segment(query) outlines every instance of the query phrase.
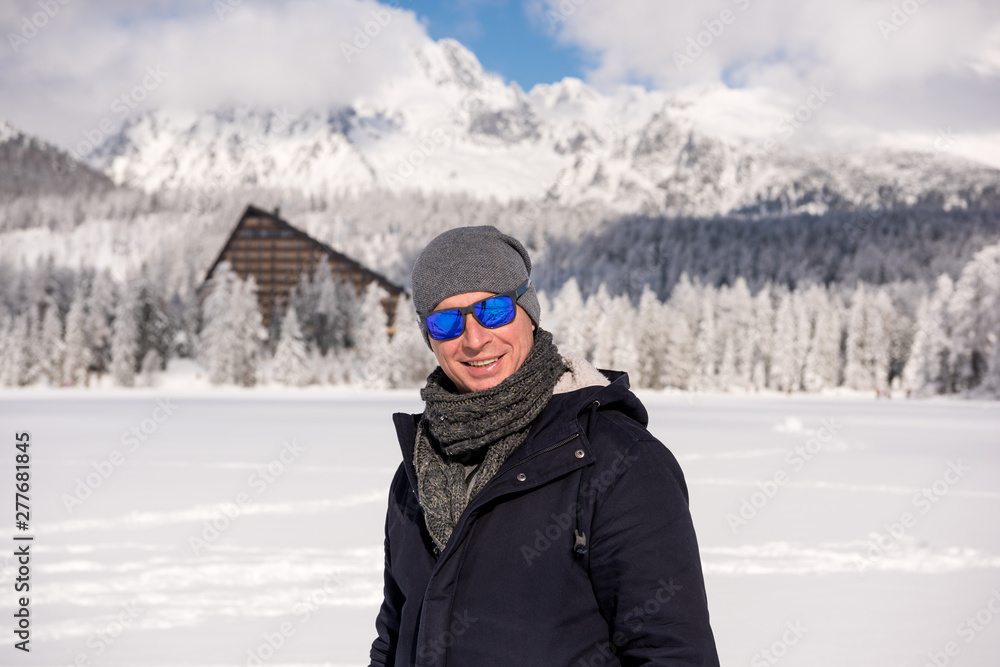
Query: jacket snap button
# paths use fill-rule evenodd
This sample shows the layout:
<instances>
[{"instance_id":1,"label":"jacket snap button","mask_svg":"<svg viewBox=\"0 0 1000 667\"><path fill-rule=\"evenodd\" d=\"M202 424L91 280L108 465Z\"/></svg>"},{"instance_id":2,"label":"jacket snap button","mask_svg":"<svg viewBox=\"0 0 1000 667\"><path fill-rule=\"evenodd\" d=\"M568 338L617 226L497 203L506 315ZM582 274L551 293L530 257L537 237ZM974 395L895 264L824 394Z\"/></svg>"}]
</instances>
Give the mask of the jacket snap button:
<instances>
[{"instance_id":1,"label":"jacket snap button","mask_svg":"<svg viewBox=\"0 0 1000 667\"><path fill-rule=\"evenodd\" d=\"M517 476L517 480L522 482L526 480L526 475L523 473L519 473Z\"/></svg>"},{"instance_id":2,"label":"jacket snap button","mask_svg":"<svg viewBox=\"0 0 1000 667\"><path fill-rule=\"evenodd\" d=\"M584 450L580 449L579 449L575 451L575 455L577 459L582 458L586 455L585 454Z\"/></svg>"}]
</instances>

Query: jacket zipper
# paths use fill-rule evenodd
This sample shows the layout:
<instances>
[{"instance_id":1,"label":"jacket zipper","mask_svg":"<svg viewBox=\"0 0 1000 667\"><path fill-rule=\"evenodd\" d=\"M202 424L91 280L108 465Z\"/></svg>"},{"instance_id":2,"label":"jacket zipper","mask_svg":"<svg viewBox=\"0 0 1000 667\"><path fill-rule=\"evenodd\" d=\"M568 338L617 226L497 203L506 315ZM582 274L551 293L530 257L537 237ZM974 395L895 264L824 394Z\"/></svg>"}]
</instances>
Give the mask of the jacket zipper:
<instances>
[{"instance_id":1,"label":"jacket zipper","mask_svg":"<svg viewBox=\"0 0 1000 667\"><path fill-rule=\"evenodd\" d=\"M580 433L576 433L564 440L532 455L512 465L496 477L498 478L506 474L518 466L528 462L537 457L565 445L579 437Z\"/></svg>"}]
</instances>

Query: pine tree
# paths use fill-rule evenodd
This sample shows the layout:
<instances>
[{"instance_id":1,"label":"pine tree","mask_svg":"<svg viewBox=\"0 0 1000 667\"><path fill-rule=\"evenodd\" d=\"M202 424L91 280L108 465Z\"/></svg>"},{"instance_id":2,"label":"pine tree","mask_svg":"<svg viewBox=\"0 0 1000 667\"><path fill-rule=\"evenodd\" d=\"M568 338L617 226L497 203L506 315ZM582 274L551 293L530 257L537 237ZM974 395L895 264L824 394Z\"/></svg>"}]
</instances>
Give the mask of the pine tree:
<instances>
[{"instance_id":1,"label":"pine tree","mask_svg":"<svg viewBox=\"0 0 1000 667\"><path fill-rule=\"evenodd\" d=\"M872 380L872 385L881 391L889 389L889 377L892 360L892 352L895 312L890 299L884 288L879 288L872 299L866 303L866 318L867 339L865 344L866 352L866 363L870 369Z\"/></svg>"},{"instance_id":2,"label":"pine tree","mask_svg":"<svg viewBox=\"0 0 1000 667\"><path fill-rule=\"evenodd\" d=\"M590 361L597 369L613 369L613 359L616 334L618 323L615 319L615 311L612 300L603 282L596 292L587 299L585 310L591 333L591 342L587 347L593 350Z\"/></svg>"},{"instance_id":3,"label":"pine tree","mask_svg":"<svg viewBox=\"0 0 1000 667\"><path fill-rule=\"evenodd\" d=\"M38 327L34 308L14 318L8 338L7 353L5 357L5 384L12 386L24 386L32 383L37 377L36 371L37 367L34 341Z\"/></svg>"},{"instance_id":4,"label":"pine tree","mask_svg":"<svg viewBox=\"0 0 1000 667\"><path fill-rule=\"evenodd\" d=\"M792 391L798 388L796 380L797 374L797 349L796 326L793 309L793 298L792 293L782 291L775 317L770 378L771 387L779 391Z\"/></svg>"},{"instance_id":5,"label":"pine tree","mask_svg":"<svg viewBox=\"0 0 1000 667\"><path fill-rule=\"evenodd\" d=\"M85 309L85 296L81 288L77 294L67 315L64 345L65 352L63 370L63 377L67 383L78 386L86 386L88 382L88 371L92 358L92 353L87 344L86 328L87 316Z\"/></svg>"},{"instance_id":6,"label":"pine tree","mask_svg":"<svg viewBox=\"0 0 1000 667\"><path fill-rule=\"evenodd\" d=\"M10 355L11 339L11 331L13 324L12 318L7 313L0 304L0 386L8 385L6 377L7 373L5 366Z\"/></svg>"},{"instance_id":7,"label":"pine tree","mask_svg":"<svg viewBox=\"0 0 1000 667\"><path fill-rule=\"evenodd\" d=\"M659 389L663 387L663 362L667 341L667 332L663 305L657 298L651 288L647 285L640 296L636 326L637 334L636 348L639 361L637 386Z\"/></svg>"},{"instance_id":8,"label":"pine tree","mask_svg":"<svg viewBox=\"0 0 1000 667\"><path fill-rule=\"evenodd\" d=\"M357 325L358 336L354 350L355 362L355 377L365 388L380 389L388 387L391 371L390 341L388 335L386 314L382 302L388 295L377 283L373 282L363 291L360 307L361 317Z\"/></svg>"},{"instance_id":9,"label":"pine tree","mask_svg":"<svg viewBox=\"0 0 1000 667\"><path fill-rule=\"evenodd\" d=\"M572 277L564 283L553 302L552 311L552 320L551 331L555 343L561 348L571 350L586 357L592 354L589 342L588 331L590 324L586 318L587 314L585 304L575 277Z\"/></svg>"},{"instance_id":10,"label":"pine tree","mask_svg":"<svg viewBox=\"0 0 1000 667\"><path fill-rule=\"evenodd\" d=\"M49 383L58 386L62 385L64 353L63 333L57 305L53 302L49 302L46 306L42 325L38 351L38 358L39 370Z\"/></svg>"},{"instance_id":11,"label":"pine tree","mask_svg":"<svg viewBox=\"0 0 1000 667\"><path fill-rule=\"evenodd\" d=\"M842 330L838 309L834 303L823 301L818 308L817 317L806 360L804 376L804 386L807 391L817 391L838 386L841 365L840 352Z\"/></svg>"},{"instance_id":12,"label":"pine tree","mask_svg":"<svg viewBox=\"0 0 1000 667\"><path fill-rule=\"evenodd\" d=\"M110 365L112 324L116 300L115 295L116 285L108 270L97 272L91 281L87 297L85 329L87 344L92 353L92 368L100 375L107 371Z\"/></svg>"},{"instance_id":13,"label":"pine tree","mask_svg":"<svg viewBox=\"0 0 1000 667\"><path fill-rule=\"evenodd\" d=\"M683 389L691 388L691 381L694 370L694 343L687 317L668 304L666 309L667 335L666 346L663 363L663 376L662 381L665 386Z\"/></svg>"},{"instance_id":14,"label":"pine tree","mask_svg":"<svg viewBox=\"0 0 1000 667\"><path fill-rule=\"evenodd\" d=\"M336 347L342 344L343 334L339 326L337 285L333 278L328 261L321 261L314 276L314 281L316 292L316 308L313 318L315 322L317 350L324 355L332 347Z\"/></svg>"},{"instance_id":15,"label":"pine tree","mask_svg":"<svg viewBox=\"0 0 1000 667\"><path fill-rule=\"evenodd\" d=\"M702 290L701 314L697 327L697 331L694 342L693 358L694 372L692 380L693 388L701 390L709 389L715 386L716 364L715 352L716 344L715 309L715 290L709 286Z\"/></svg>"},{"instance_id":16,"label":"pine tree","mask_svg":"<svg viewBox=\"0 0 1000 667\"><path fill-rule=\"evenodd\" d=\"M950 328L947 307L953 293L954 285L949 276L943 275L937 280L935 292L921 300L914 325L913 342L909 359L904 370L904 385L907 389L920 393L947 393L953 391L950 376L951 343L949 338Z\"/></svg>"},{"instance_id":17,"label":"pine tree","mask_svg":"<svg viewBox=\"0 0 1000 667\"><path fill-rule=\"evenodd\" d=\"M947 309L952 328L951 334L952 364L955 384L964 389L974 388L982 383L996 354L1000 332L1000 243L981 249L964 268L948 303Z\"/></svg>"},{"instance_id":18,"label":"pine tree","mask_svg":"<svg viewBox=\"0 0 1000 667\"><path fill-rule=\"evenodd\" d=\"M278 381L284 384L294 386L304 386L310 382L312 377L309 355L302 334L299 324L298 317L293 305L290 305L282 320L281 333L274 357L273 364L273 377Z\"/></svg>"},{"instance_id":19,"label":"pine tree","mask_svg":"<svg viewBox=\"0 0 1000 667\"><path fill-rule=\"evenodd\" d=\"M127 281L115 313L112 331L110 372L117 384L128 387L133 386L139 362L138 356L139 352L140 325L139 318L140 298L138 286L135 281Z\"/></svg>"},{"instance_id":20,"label":"pine tree","mask_svg":"<svg viewBox=\"0 0 1000 667\"><path fill-rule=\"evenodd\" d=\"M866 310L866 294L863 284L859 282L851 299L851 304L847 324L844 379L845 385L851 388L862 390L872 389L872 373L866 366L867 353L865 347L868 336L865 318Z\"/></svg>"},{"instance_id":21,"label":"pine tree","mask_svg":"<svg viewBox=\"0 0 1000 667\"><path fill-rule=\"evenodd\" d=\"M701 289L693 284L685 272L680 278L670 294L669 302L674 312L685 317L690 332L695 332L701 319L703 294Z\"/></svg>"},{"instance_id":22,"label":"pine tree","mask_svg":"<svg viewBox=\"0 0 1000 667\"><path fill-rule=\"evenodd\" d=\"M160 370L170 356L173 335L170 321L166 314L164 300L157 286L158 282L152 279L146 266L144 264L138 277L138 311L139 333L137 356L141 363L152 349L158 354L150 359L159 359L161 364Z\"/></svg>"},{"instance_id":23,"label":"pine tree","mask_svg":"<svg viewBox=\"0 0 1000 667\"><path fill-rule=\"evenodd\" d=\"M32 374L33 362L30 344L31 336L29 314L26 312L9 319L3 334L3 354L0 358L0 384L8 386L23 386L30 383L33 379Z\"/></svg>"},{"instance_id":24,"label":"pine tree","mask_svg":"<svg viewBox=\"0 0 1000 667\"><path fill-rule=\"evenodd\" d=\"M727 339L732 339L734 349L735 383L747 388L751 385L754 357L754 338L752 334L753 324L753 301L746 282L741 276L735 282L729 293L731 322L725 333Z\"/></svg>"},{"instance_id":25,"label":"pine tree","mask_svg":"<svg viewBox=\"0 0 1000 667\"><path fill-rule=\"evenodd\" d=\"M624 293L613 299L612 306L612 319L617 323L613 330L613 345L611 361L611 368L626 372L632 377L638 377L640 362L636 337L636 321L637 313Z\"/></svg>"},{"instance_id":26,"label":"pine tree","mask_svg":"<svg viewBox=\"0 0 1000 667\"><path fill-rule=\"evenodd\" d=\"M394 331L390 343L390 370L389 385L398 388L419 386L423 384L426 378L436 366L436 359L427 346L416 322L414 308L408 296L402 295L397 303L394 320Z\"/></svg>"},{"instance_id":27,"label":"pine tree","mask_svg":"<svg viewBox=\"0 0 1000 667\"><path fill-rule=\"evenodd\" d=\"M809 346L813 333L813 326L816 315L807 308L806 301L801 291L792 291L792 307L795 324L795 344L793 358L794 362L793 367L793 390L803 389L805 366L809 350Z\"/></svg>"},{"instance_id":28,"label":"pine tree","mask_svg":"<svg viewBox=\"0 0 1000 667\"><path fill-rule=\"evenodd\" d=\"M770 285L766 285L753 299L753 311L750 337L753 342L753 363L751 371L751 383L758 390L769 387L772 358L772 352L774 337L774 310L772 304Z\"/></svg>"},{"instance_id":29,"label":"pine tree","mask_svg":"<svg viewBox=\"0 0 1000 667\"><path fill-rule=\"evenodd\" d=\"M232 383L248 387L256 384L258 367L260 361L263 330L263 321L256 293L257 289L255 280L252 276L245 280L236 279L233 285L231 317L234 328L236 344L230 366L233 370Z\"/></svg>"},{"instance_id":30,"label":"pine tree","mask_svg":"<svg viewBox=\"0 0 1000 667\"><path fill-rule=\"evenodd\" d=\"M892 313L892 305L884 291L880 289L873 295L869 295L862 283L858 283L852 299L849 317L846 342L845 385L858 390L884 390L888 388L888 378L890 362L891 332L891 323L886 322L887 313Z\"/></svg>"},{"instance_id":31,"label":"pine tree","mask_svg":"<svg viewBox=\"0 0 1000 667\"><path fill-rule=\"evenodd\" d=\"M201 356L208 368L210 381L216 384L231 383L252 387L255 383L261 348L262 317L256 295L256 284L252 277L245 281L241 280L235 275L227 262L223 262L217 267L212 279L211 292L205 300L203 315L203 329L201 335Z\"/></svg>"},{"instance_id":32,"label":"pine tree","mask_svg":"<svg viewBox=\"0 0 1000 667\"><path fill-rule=\"evenodd\" d=\"M725 340L722 356L720 363L717 382L718 386L725 390L731 389L737 381L735 342L735 337L729 336Z\"/></svg>"},{"instance_id":33,"label":"pine tree","mask_svg":"<svg viewBox=\"0 0 1000 667\"><path fill-rule=\"evenodd\" d=\"M339 282L336 287L337 301L337 312L335 318L335 339L341 350L348 350L355 347L366 332L360 325L363 317L362 306L362 297L350 282Z\"/></svg>"}]
</instances>

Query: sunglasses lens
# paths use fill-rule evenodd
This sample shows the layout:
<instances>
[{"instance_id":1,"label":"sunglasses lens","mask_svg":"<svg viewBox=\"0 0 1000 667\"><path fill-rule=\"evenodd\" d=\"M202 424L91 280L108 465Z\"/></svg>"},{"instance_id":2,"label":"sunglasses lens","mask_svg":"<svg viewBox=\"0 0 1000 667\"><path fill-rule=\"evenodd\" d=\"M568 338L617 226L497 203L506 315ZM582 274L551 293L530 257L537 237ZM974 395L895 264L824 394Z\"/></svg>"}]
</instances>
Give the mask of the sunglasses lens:
<instances>
[{"instance_id":1,"label":"sunglasses lens","mask_svg":"<svg viewBox=\"0 0 1000 667\"><path fill-rule=\"evenodd\" d=\"M514 301L510 296L498 295L473 304L474 315L481 325L488 328L495 328L508 324L516 317L516 307ZM425 318L428 333L431 338L438 340L448 340L456 338L462 334L464 327L464 317L461 310L456 309L432 313Z\"/></svg>"},{"instance_id":2,"label":"sunglasses lens","mask_svg":"<svg viewBox=\"0 0 1000 667\"><path fill-rule=\"evenodd\" d=\"M463 318L461 312L457 310L450 310L431 314L426 317L426 323L428 332L431 337L437 340L447 340L458 337L462 333L463 325Z\"/></svg>"},{"instance_id":3,"label":"sunglasses lens","mask_svg":"<svg viewBox=\"0 0 1000 667\"><path fill-rule=\"evenodd\" d=\"M515 313L515 306L513 300L508 296L498 296L486 299L476 304L475 309L475 315L477 319L484 327L491 328L499 327L509 323L514 319Z\"/></svg>"}]
</instances>

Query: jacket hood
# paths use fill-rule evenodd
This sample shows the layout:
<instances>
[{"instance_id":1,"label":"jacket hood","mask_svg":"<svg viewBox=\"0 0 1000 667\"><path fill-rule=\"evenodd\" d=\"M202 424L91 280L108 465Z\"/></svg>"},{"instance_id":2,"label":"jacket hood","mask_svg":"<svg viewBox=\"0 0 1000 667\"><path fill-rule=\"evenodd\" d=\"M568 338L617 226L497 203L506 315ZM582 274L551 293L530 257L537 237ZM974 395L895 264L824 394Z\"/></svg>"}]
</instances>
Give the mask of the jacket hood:
<instances>
[{"instance_id":1,"label":"jacket hood","mask_svg":"<svg viewBox=\"0 0 1000 667\"><path fill-rule=\"evenodd\" d=\"M550 401L550 405L554 402L558 404L566 402L565 410L577 415L589 409L594 401L599 401L598 410L615 410L638 422L644 427L648 424L648 414L645 408L639 400L631 391L627 372L603 370L598 371L609 380L609 384L602 386L589 386L564 394L555 394Z\"/></svg>"}]
</instances>

